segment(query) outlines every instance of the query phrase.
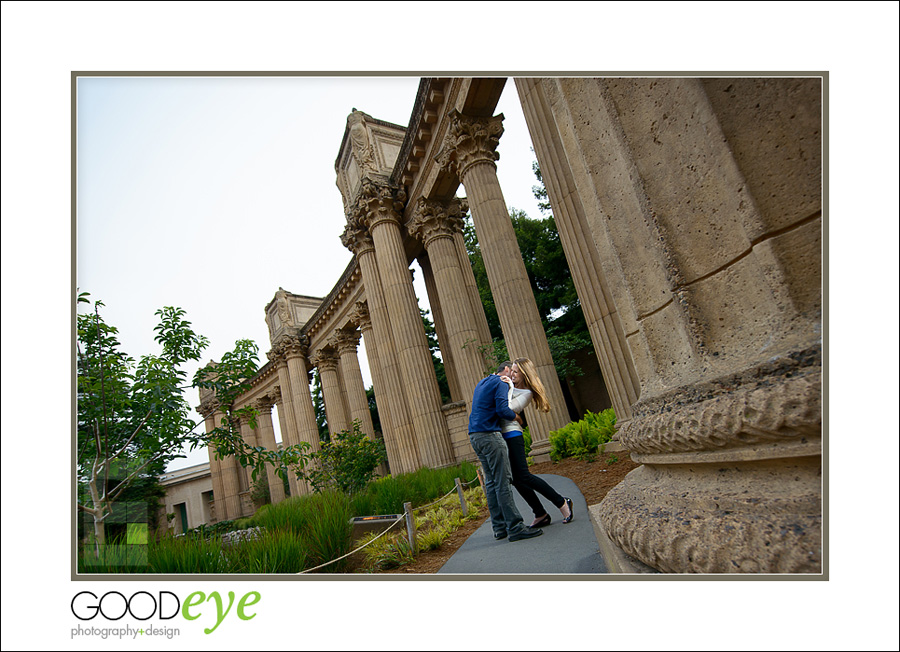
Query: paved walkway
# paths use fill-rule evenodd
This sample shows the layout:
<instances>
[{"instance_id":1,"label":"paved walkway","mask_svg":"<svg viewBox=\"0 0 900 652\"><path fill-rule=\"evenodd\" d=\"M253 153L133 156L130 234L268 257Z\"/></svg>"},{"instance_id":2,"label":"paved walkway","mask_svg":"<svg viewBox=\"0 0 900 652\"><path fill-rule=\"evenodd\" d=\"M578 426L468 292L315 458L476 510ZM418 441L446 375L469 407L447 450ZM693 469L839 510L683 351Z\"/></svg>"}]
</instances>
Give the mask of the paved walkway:
<instances>
[{"instance_id":1,"label":"paved walkway","mask_svg":"<svg viewBox=\"0 0 900 652\"><path fill-rule=\"evenodd\" d=\"M540 476L562 495L572 499L574 506L574 520L568 524L562 524L560 511L542 496L541 499L553 519L550 525L543 528L543 535L522 541L494 540L489 519L466 541L438 572L442 574L510 574L523 575L546 574L596 574L609 572L599 552L599 546L588 514L585 500L573 481L565 477L549 474L540 474ZM519 494L513 488L516 504L526 523L530 524L535 516Z\"/></svg>"}]
</instances>

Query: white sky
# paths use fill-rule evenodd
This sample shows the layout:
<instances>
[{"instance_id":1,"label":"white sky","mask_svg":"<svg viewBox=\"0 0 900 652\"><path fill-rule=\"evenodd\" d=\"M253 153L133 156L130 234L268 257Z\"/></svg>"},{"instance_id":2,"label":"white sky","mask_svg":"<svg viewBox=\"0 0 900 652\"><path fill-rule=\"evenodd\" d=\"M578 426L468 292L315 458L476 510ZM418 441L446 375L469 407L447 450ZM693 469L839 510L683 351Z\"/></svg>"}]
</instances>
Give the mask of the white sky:
<instances>
[{"instance_id":1,"label":"white sky","mask_svg":"<svg viewBox=\"0 0 900 652\"><path fill-rule=\"evenodd\" d=\"M898 577L897 475L898 351L898 2L866 2L327 3L2 2L2 193L2 409L3 649L121 649L118 639L71 638L70 600L79 591L169 590L184 599L190 591L262 592L254 621L227 620L211 637L201 633L209 621L179 621L182 635L164 644L173 650L276 645L317 649L345 648L348 613L357 632L378 632L365 641L372 649L434 647L570 649L897 649ZM70 71L361 70L380 71L659 71L828 71L827 317L824 334L828 348L826 487L829 577L827 582L658 582L538 581L518 582L358 581L270 582L259 579L71 581L72 396L73 391ZM279 284L296 293L321 279L298 272L306 251L235 309L225 302L211 319L179 293L148 300L142 331L153 327L153 311L161 304L183 305L199 331L209 334L220 320L236 326L207 352L214 358L238 336L265 342L261 310ZM335 117L342 121L353 106L380 118L406 122L414 97L410 93L396 118L385 115L368 98L354 92ZM241 235L240 245L277 264L268 244L290 239L278 227L266 238ZM133 214L157 220L178 210L151 192ZM337 195L320 216L278 204L270 210L322 222L341 219ZM129 240L129 262L143 256L153 230L143 228ZM334 191L331 176L302 193L301 206ZM112 294L84 285L109 304L108 321L123 324ZM217 287L217 276L182 277L182 287ZM340 136L329 136L325 164L331 171ZM147 348L129 333L125 348L137 354ZM504 152L511 139L504 135L500 171L515 157ZM197 223L186 218L177 239L185 239ZM222 256L235 247L229 246L197 253ZM334 253L342 270L350 252ZM253 132L233 128L230 139ZM337 276L320 274L328 288ZM184 209L201 212L197 203L188 201ZM119 142L125 156L135 149Z\"/></svg>"},{"instance_id":2,"label":"white sky","mask_svg":"<svg viewBox=\"0 0 900 652\"><path fill-rule=\"evenodd\" d=\"M413 108L420 77L88 77L78 80L77 122L78 133L77 286L105 303L104 318L118 328L123 350L135 357L160 350L153 340L156 310L168 304L184 308L196 331L211 339L204 360L218 359L241 338L253 339L260 348L260 365L270 347L263 309L279 287L308 296L327 296L352 257L339 239L345 224L341 196L335 184L334 165L349 112L355 107L379 119L406 126ZM506 116L498 173L508 204L540 217L531 189L536 182L531 168L534 156L513 80L509 80L497 109ZM170 463L169 471L208 460L204 448ZM415 286L423 308L430 308L420 272ZM359 357L366 387L372 382L363 345ZM200 403L195 389L186 393L192 405Z\"/></svg>"}]
</instances>

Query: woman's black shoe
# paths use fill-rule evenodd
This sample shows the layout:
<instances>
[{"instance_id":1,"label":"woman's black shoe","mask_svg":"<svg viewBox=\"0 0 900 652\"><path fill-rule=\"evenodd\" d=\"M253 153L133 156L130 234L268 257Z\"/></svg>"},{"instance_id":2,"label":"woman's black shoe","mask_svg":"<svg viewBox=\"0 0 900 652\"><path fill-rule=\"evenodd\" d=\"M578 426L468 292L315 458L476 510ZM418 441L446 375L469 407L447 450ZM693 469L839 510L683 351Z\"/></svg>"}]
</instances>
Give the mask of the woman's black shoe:
<instances>
[{"instance_id":1,"label":"woman's black shoe","mask_svg":"<svg viewBox=\"0 0 900 652\"><path fill-rule=\"evenodd\" d=\"M549 525L551 522L551 517L549 514L545 514L544 516L536 520L532 523L530 527L535 528L543 527Z\"/></svg>"},{"instance_id":2,"label":"woman's black shoe","mask_svg":"<svg viewBox=\"0 0 900 652\"><path fill-rule=\"evenodd\" d=\"M570 523L573 519L574 515L573 504L572 500L569 498L565 498L565 501L569 508L569 512L570 512L568 517L563 518L562 523L567 524L565 523Z\"/></svg>"}]
</instances>

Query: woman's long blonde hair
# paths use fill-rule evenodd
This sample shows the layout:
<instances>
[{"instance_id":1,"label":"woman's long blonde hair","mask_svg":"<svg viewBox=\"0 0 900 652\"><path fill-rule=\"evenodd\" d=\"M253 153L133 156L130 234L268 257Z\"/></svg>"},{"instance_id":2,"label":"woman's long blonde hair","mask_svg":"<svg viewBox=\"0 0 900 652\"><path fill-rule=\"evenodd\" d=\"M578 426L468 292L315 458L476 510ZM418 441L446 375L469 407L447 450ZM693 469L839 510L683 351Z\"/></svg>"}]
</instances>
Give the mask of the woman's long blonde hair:
<instances>
[{"instance_id":1,"label":"woman's long blonde hair","mask_svg":"<svg viewBox=\"0 0 900 652\"><path fill-rule=\"evenodd\" d=\"M539 410L546 413L550 411L551 407L547 397L545 388L537 373L533 362L529 358L522 357L514 360L526 388L532 391L534 406Z\"/></svg>"}]
</instances>

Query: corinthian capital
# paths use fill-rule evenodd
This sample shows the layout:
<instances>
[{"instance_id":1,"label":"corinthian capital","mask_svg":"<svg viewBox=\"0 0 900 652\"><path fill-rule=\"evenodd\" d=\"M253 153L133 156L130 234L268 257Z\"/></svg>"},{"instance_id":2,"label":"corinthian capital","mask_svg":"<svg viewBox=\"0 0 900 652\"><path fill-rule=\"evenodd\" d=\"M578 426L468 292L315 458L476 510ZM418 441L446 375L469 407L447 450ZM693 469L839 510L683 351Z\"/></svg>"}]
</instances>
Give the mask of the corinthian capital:
<instances>
[{"instance_id":1,"label":"corinthian capital","mask_svg":"<svg viewBox=\"0 0 900 652\"><path fill-rule=\"evenodd\" d=\"M349 209L350 217L360 225L367 227L369 231L377 225L386 221L392 221L398 224L407 199L405 190L390 185L386 183L373 181L370 177L363 177L359 192L353 206Z\"/></svg>"},{"instance_id":2,"label":"corinthian capital","mask_svg":"<svg viewBox=\"0 0 900 652\"><path fill-rule=\"evenodd\" d=\"M349 319L363 331L372 328L370 315L367 302L357 301L351 314Z\"/></svg>"},{"instance_id":3,"label":"corinthian capital","mask_svg":"<svg viewBox=\"0 0 900 652\"><path fill-rule=\"evenodd\" d=\"M496 167L495 161L499 159L499 154L496 150L504 130L502 124L504 118L502 114L491 117L471 117L463 115L455 109L449 113L450 125L441 150L435 159L441 167L445 167L456 173L461 181L470 167L478 163L486 162Z\"/></svg>"},{"instance_id":4,"label":"corinthian capital","mask_svg":"<svg viewBox=\"0 0 900 652\"><path fill-rule=\"evenodd\" d=\"M267 357L274 363L294 357L305 357L308 352L308 346L309 342L307 336L292 334L283 334L275 340L271 350L267 353Z\"/></svg>"},{"instance_id":5,"label":"corinthian capital","mask_svg":"<svg viewBox=\"0 0 900 652\"><path fill-rule=\"evenodd\" d=\"M329 347L325 347L317 350L311 357L310 360L311 364L317 367L322 371L336 371L339 360L334 350Z\"/></svg>"},{"instance_id":6,"label":"corinthian capital","mask_svg":"<svg viewBox=\"0 0 900 652\"><path fill-rule=\"evenodd\" d=\"M453 237L454 233L461 232L463 224L463 217L468 209L466 201L456 198L446 201L428 200L424 198L420 198L417 203L413 217L408 227L411 234L420 239L427 249L433 240L440 237Z\"/></svg>"},{"instance_id":7,"label":"corinthian capital","mask_svg":"<svg viewBox=\"0 0 900 652\"><path fill-rule=\"evenodd\" d=\"M339 354L342 355L349 351L356 353L361 333L357 330L340 330L335 333L333 340L334 345Z\"/></svg>"},{"instance_id":8,"label":"corinthian capital","mask_svg":"<svg viewBox=\"0 0 900 652\"><path fill-rule=\"evenodd\" d=\"M358 257L363 254L370 251L374 251L374 245L371 235L357 214L353 213L348 213L348 222L341 237L341 241L343 245L354 253Z\"/></svg>"}]
</instances>

